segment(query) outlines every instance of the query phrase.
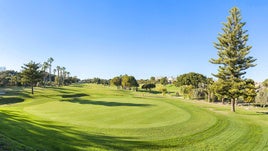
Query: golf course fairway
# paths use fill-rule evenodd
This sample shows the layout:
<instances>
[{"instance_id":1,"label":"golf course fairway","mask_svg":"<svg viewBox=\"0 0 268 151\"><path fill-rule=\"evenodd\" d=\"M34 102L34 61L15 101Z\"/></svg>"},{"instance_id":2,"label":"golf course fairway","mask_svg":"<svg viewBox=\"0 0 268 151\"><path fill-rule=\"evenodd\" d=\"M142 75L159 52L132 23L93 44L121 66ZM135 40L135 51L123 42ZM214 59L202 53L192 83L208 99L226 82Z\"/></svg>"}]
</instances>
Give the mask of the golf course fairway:
<instances>
[{"instance_id":1,"label":"golf course fairway","mask_svg":"<svg viewBox=\"0 0 268 151\"><path fill-rule=\"evenodd\" d=\"M268 113L267 109L248 107L238 107L235 113L231 113L229 105L214 104L202 101L186 100L168 95L156 94L145 92L137 92L118 89L114 87L90 84L81 84L63 87L35 88L35 94L31 96L29 88L1 88L0 90L6 94L0 95L0 149L3 150L169 150L244 150L252 151L255 150L268 150Z\"/></svg>"}]
</instances>

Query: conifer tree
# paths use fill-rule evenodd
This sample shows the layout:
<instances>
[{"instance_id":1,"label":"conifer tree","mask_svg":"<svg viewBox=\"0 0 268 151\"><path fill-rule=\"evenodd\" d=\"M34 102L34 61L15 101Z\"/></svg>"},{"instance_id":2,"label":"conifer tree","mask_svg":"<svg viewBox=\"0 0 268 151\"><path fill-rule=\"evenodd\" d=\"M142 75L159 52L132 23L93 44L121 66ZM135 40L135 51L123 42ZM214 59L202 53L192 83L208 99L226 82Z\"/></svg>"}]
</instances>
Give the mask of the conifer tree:
<instances>
[{"instance_id":1,"label":"conifer tree","mask_svg":"<svg viewBox=\"0 0 268 151\"><path fill-rule=\"evenodd\" d=\"M254 61L257 60L250 56L248 56L252 47L247 45L248 37L247 30L243 30L244 25L247 23L241 22L242 18L240 12L240 11L237 7L233 7L229 12L230 14L227 18L227 22L223 24L223 33L220 33L218 37L218 42L214 43L214 47L218 50L218 59L211 59L210 62L214 64L218 64L219 66L217 74L212 74L223 81L224 85L228 85L229 89L227 93L230 100L231 98L231 111L235 112L235 103L238 97L243 95L243 91L245 82L242 76L246 74L246 70L251 67L255 67Z\"/></svg>"},{"instance_id":2,"label":"conifer tree","mask_svg":"<svg viewBox=\"0 0 268 151\"><path fill-rule=\"evenodd\" d=\"M36 83L40 81L42 76L42 72L38 69L40 69L40 64L38 63L36 63L32 61L27 64L23 64L25 65L21 67L23 68L21 75L22 73L22 76L26 83L30 84L32 90L32 94L34 94L34 90L33 88L35 84L36 86Z\"/></svg>"}]
</instances>

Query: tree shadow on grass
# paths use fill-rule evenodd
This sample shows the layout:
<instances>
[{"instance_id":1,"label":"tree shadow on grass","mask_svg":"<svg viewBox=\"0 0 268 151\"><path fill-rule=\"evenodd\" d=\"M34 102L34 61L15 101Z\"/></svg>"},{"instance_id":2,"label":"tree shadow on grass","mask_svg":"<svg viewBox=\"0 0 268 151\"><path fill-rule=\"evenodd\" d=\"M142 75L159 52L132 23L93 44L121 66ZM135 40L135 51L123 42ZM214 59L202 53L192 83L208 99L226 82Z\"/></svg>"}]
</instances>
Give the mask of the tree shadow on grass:
<instances>
[{"instance_id":1,"label":"tree shadow on grass","mask_svg":"<svg viewBox=\"0 0 268 151\"><path fill-rule=\"evenodd\" d=\"M153 94L161 94L163 92L153 90L149 91L150 90L139 90L139 92L145 92Z\"/></svg>"},{"instance_id":2,"label":"tree shadow on grass","mask_svg":"<svg viewBox=\"0 0 268 151\"><path fill-rule=\"evenodd\" d=\"M88 100L84 100L76 98L75 99L67 100L61 100L64 101L74 103L84 104L99 105L111 107L121 106L125 106L140 107L146 107L155 106L151 104L144 104L130 103L114 102L100 101Z\"/></svg>"},{"instance_id":3,"label":"tree shadow on grass","mask_svg":"<svg viewBox=\"0 0 268 151\"><path fill-rule=\"evenodd\" d=\"M76 130L70 126L61 126L50 121L44 121L34 120L24 115L23 113L5 110L6 111L0 111L0 131L1 135L0 140L1 144L0 146L0 150L81 150L85 149L90 150L102 149L107 150L131 150L139 148L159 148L155 144L145 141L137 141L138 138L132 137L122 137L102 135L91 133L84 132Z\"/></svg>"},{"instance_id":4,"label":"tree shadow on grass","mask_svg":"<svg viewBox=\"0 0 268 151\"><path fill-rule=\"evenodd\" d=\"M26 98L32 98L31 94L29 93L31 92L27 92L23 90L25 89L22 87L16 87L12 88L13 87L4 89L5 94L1 95L0 96L9 96L14 97L16 96Z\"/></svg>"},{"instance_id":5,"label":"tree shadow on grass","mask_svg":"<svg viewBox=\"0 0 268 151\"><path fill-rule=\"evenodd\" d=\"M62 98L74 98L78 97L89 96L88 94L82 93L78 93L76 94L71 94L61 95Z\"/></svg>"},{"instance_id":6,"label":"tree shadow on grass","mask_svg":"<svg viewBox=\"0 0 268 151\"><path fill-rule=\"evenodd\" d=\"M0 105L10 104L19 103L24 101L24 99L17 97L13 97L1 98L0 96Z\"/></svg>"},{"instance_id":7,"label":"tree shadow on grass","mask_svg":"<svg viewBox=\"0 0 268 151\"><path fill-rule=\"evenodd\" d=\"M74 93L78 91L79 90L65 88L63 87L51 87L48 89L51 89L60 93L67 94Z\"/></svg>"},{"instance_id":8,"label":"tree shadow on grass","mask_svg":"<svg viewBox=\"0 0 268 151\"><path fill-rule=\"evenodd\" d=\"M257 112L255 113L263 114L267 114L268 116L268 112Z\"/></svg>"}]
</instances>

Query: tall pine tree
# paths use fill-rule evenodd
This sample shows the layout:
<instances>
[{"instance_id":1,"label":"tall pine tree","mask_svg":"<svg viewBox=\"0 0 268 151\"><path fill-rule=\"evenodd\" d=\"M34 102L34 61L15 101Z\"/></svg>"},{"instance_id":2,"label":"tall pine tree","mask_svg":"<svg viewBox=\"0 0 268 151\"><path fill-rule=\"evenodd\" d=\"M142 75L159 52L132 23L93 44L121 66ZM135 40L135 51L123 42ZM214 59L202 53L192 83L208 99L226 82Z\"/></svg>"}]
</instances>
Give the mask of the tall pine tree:
<instances>
[{"instance_id":1,"label":"tall pine tree","mask_svg":"<svg viewBox=\"0 0 268 151\"><path fill-rule=\"evenodd\" d=\"M42 73L39 69L40 69L40 64L38 63L36 63L32 61L27 64L23 64L25 65L23 66L22 67L23 70L22 70L21 74L26 83L27 83L31 86L32 94L34 94L34 90L33 88L36 84L37 82L41 81Z\"/></svg>"},{"instance_id":2,"label":"tall pine tree","mask_svg":"<svg viewBox=\"0 0 268 151\"><path fill-rule=\"evenodd\" d=\"M214 47L218 50L218 59L211 59L210 62L214 64L219 64L218 73L213 75L224 82L223 85L228 85L229 89L227 93L229 99L231 99L231 111L235 112L235 103L238 97L243 95L243 92L245 81L242 76L247 73L244 71L251 67L255 67L254 61L257 60L252 57L248 55L252 46L247 46L248 37L247 30L243 30L244 25L247 23L241 22L242 18L240 12L240 11L237 7L233 7L230 11L229 10L230 14L227 18L227 22L223 24L223 33L220 33L218 37L218 42L214 43Z\"/></svg>"}]
</instances>

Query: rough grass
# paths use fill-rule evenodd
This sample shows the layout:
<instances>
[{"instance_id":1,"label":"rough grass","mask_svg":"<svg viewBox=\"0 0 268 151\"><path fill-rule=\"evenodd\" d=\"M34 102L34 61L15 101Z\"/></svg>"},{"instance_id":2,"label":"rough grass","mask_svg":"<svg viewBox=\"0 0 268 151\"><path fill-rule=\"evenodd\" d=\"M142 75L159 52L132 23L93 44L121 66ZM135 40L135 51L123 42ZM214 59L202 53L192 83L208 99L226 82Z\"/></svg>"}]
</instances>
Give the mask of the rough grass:
<instances>
[{"instance_id":1,"label":"rough grass","mask_svg":"<svg viewBox=\"0 0 268 151\"><path fill-rule=\"evenodd\" d=\"M210 104L199 101L182 100L171 95L164 96L157 94L119 90L113 87L108 87L97 85L73 85L73 86L57 88L36 88L36 92L34 96L30 95L30 89L16 88L10 88L0 89L6 93L0 96L0 150L251 150L268 150L268 116L267 111L255 108L247 108L239 107L236 113L229 113L229 106Z\"/></svg>"}]
</instances>

